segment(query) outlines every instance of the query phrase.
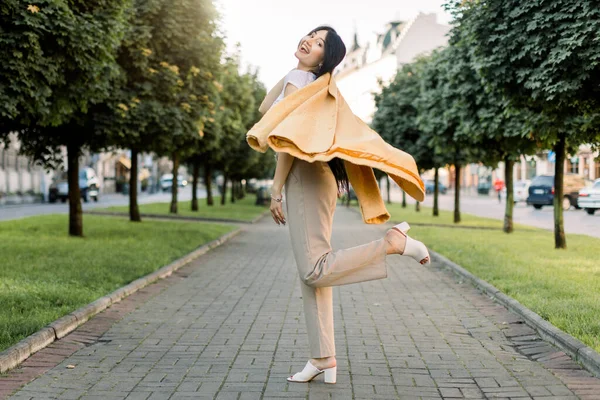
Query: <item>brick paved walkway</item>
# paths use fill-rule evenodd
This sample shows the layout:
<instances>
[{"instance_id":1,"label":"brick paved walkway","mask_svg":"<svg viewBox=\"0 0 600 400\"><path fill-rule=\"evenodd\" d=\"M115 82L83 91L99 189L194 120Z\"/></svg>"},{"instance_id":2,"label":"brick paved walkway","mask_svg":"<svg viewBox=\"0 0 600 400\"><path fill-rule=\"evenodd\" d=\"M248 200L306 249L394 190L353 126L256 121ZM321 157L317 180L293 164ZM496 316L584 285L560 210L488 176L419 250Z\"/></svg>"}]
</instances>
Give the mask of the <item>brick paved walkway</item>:
<instances>
[{"instance_id":1,"label":"brick paved walkway","mask_svg":"<svg viewBox=\"0 0 600 400\"><path fill-rule=\"evenodd\" d=\"M172 284L153 285L137 309L130 304L136 295L122 302L128 312L101 337L80 345L79 350L13 395L10 399L258 399L265 398L308 399L483 398L600 399L600 381L581 369L561 352L544 342L516 317L449 273L434 267L426 268L397 256L388 257L389 275L387 279L334 288L334 298L338 375L337 385L325 385L321 377L309 384L288 384L284 378L303 367L308 357L307 341L298 279L286 227L278 227L267 217L227 243L192 263ZM364 225L358 215L340 207L336 213L333 242L334 247L354 245L379 237L386 227ZM98 320L110 309L78 329L73 335Z\"/></svg>"}]
</instances>

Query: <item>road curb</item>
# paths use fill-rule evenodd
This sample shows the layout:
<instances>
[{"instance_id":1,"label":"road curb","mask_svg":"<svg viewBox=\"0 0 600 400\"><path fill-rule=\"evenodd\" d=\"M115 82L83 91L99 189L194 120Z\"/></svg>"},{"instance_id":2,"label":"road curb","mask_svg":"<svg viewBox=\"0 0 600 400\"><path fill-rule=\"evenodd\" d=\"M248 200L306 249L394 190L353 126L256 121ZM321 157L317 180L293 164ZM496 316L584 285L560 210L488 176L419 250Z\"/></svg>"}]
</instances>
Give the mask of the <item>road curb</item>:
<instances>
[{"instance_id":1,"label":"road curb","mask_svg":"<svg viewBox=\"0 0 600 400\"><path fill-rule=\"evenodd\" d=\"M233 219L221 218L210 218L198 217L180 216L176 216L160 214L148 214L144 213L140 214L141 217L146 218L164 219L173 220L193 221L206 222L223 222L228 223L249 224L253 224L259 220L266 215L268 211L264 212L250 221L245 221ZM91 210L83 212L84 214L106 216L129 217L128 213L119 212L103 211L98 211Z\"/></svg>"},{"instance_id":2,"label":"road curb","mask_svg":"<svg viewBox=\"0 0 600 400\"><path fill-rule=\"evenodd\" d=\"M600 354L574 337L556 327L531 310L524 306L516 300L506 295L489 283L478 278L466 270L462 267L443 256L431 250L429 250L433 260L462 277L490 297L511 311L522 317L527 324L536 330L543 339L553 344L569 355L573 359L578 362L588 371L597 377L600 377Z\"/></svg>"},{"instance_id":3,"label":"road curb","mask_svg":"<svg viewBox=\"0 0 600 400\"><path fill-rule=\"evenodd\" d=\"M482 226L464 225L459 224L451 225L443 224L423 223L419 223L411 222L410 224L411 226L434 227L444 228L459 229L485 230L496 231L502 227L492 227ZM397 222L399 221L394 221Z\"/></svg>"},{"instance_id":4,"label":"road curb","mask_svg":"<svg viewBox=\"0 0 600 400\"><path fill-rule=\"evenodd\" d=\"M14 368L38 351L55 341L65 336L94 316L115 303L156 281L169 276L174 272L196 258L221 245L242 231L241 227L230 232L210 242L205 244L188 254L161 268L126 285L109 294L54 321L37 332L25 338L16 344L0 353L0 373L4 373Z\"/></svg>"}]
</instances>

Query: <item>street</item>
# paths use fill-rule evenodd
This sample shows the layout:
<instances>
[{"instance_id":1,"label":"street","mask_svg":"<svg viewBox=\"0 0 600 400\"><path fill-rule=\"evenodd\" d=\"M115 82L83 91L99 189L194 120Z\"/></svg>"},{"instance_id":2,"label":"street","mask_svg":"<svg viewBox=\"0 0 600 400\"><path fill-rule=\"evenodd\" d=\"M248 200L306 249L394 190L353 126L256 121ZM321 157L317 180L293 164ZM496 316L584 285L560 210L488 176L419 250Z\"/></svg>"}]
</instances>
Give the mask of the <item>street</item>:
<instances>
[{"instance_id":1,"label":"street","mask_svg":"<svg viewBox=\"0 0 600 400\"><path fill-rule=\"evenodd\" d=\"M0 207L0 220L7 220L27 217L36 215L51 214L64 214L68 213L68 203L57 202L52 204L48 203ZM128 205L128 196L118 193L113 194L101 195L97 203L93 202L83 203L83 211L114 206ZM138 197L139 204L162 202L169 202L171 199L171 192L159 192L152 194L148 194L141 192ZM191 200L191 185L186 186L186 187L179 189L178 201L182 201ZM203 186L199 186L198 191L198 198L206 198L206 191Z\"/></svg>"},{"instance_id":2,"label":"street","mask_svg":"<svg viewBox=\"0 0 600 400\"><path fill-rule=\"evenodd\" d=\"M460 211L478 216L504 220L505 205L504 198L500 204L495 196L478 196L474 194L462 193L460 200ZM565 232L600 237L600 213L589 215L584 211L572 208L564 212ZM514 223L533 226L546 229L553 230L554 224L553 207L548 206L538 210L519 202L514 208L513 216ZM446 195L439 195L439 208L445 210L454 210L454 193L449 191ZM391 189L391 201L396 202L401 202L402 197L400 189ZM433 207L433 195L427 195L423 205L429 207ZM414 206L415 201L407 195L407 203ZM385 184L382 193L385 198Z\"/></svg>"}]
</instances>

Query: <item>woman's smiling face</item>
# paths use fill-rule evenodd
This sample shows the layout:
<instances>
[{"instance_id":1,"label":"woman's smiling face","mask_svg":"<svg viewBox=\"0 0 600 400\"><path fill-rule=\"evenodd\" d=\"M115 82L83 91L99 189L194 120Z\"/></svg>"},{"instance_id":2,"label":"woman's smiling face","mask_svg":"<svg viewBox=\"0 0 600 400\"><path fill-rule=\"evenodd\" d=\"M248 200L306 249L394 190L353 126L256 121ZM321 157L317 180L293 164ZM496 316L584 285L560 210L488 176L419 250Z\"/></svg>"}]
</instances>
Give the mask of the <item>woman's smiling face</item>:
<instances>
[{"instance_id":1,"label":"woman's smiling face","mask_svg":"<svg viewBox=\"0 0 600 400\"><path fill-rule=\"evenodd\" d=\"M328 31L326 30L319 30L308 35L302 38L295 54L296 58L298 58L299 62L310 68L315 68L321 63L324 57L325 43Z\"/></svg>"}]
</instances>

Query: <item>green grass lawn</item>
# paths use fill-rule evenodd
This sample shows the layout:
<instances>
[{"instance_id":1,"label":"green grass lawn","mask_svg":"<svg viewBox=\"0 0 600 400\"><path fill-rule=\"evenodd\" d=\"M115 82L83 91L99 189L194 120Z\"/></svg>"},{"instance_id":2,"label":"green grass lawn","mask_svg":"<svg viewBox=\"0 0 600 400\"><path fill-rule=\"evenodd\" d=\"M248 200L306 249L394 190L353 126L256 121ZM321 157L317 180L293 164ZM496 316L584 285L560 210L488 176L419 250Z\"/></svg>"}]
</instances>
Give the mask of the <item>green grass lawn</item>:
<instances>
[{"instance_id":1,"label":"green grass lawn","mask_svg":"<svg viewBox=\"0 0 600 400\"><path fill-rule=\"evenodd\" d=\"M220 197L214 197L214 206L206 206L206 199L199 199L199 210L195 212L191 210L191 201L186 201L178 202L178 215L188 217L223 219L227 219L243 221L251 221L269 208L266 206L255 206L256 196L247 194L245 198L232 203L228 200L225 205L220 205ZM152 214L174 215L169 213L170 203L157 203L141 204L139 207L141 213ZM128 206L117 206L97 210L102 211L108 211L128 213L129 209Z\"/></svg>"},{"instance_id":2,"label":"green grass lawn","mask_svg":"<svg viewBox=\"0 0 600 400\"><path fill-rule=\"evenodd\" d=\"M141 223L131 223L125 219L110 217L84 215L84 238L72 238L67 236L68 222L66 215L48 215L4 222L0 222L0 351L7 348L51 322L169 263L202 245L232 230L236 226L198 222L145 221Z\"/></svg>"},{"instance_id":3,"label":"green grass lawn","mask_svg":"<svg viewBox=\"0 0 600 400\"><path fill-rule=\"evenodd\" d=\"M462 229L439 227L412 226L410 235L424 242L428 247L452 260L480 278L490 283L506 294L514 298L562 330L572 335L596 350L600 352L600 239L583 235L567 234L568 250L555 250L553 232L532 227L518 228L511 235L501 232L502 221L483 218L463 213L462 225L485 226L496 226L498 230ZM451 212L441 211L440 217L432 217L430 208L423 207L421 213L416 213L413 206L403 210L399 205L388 206L393 221L401 221L452 224Z\"/></svg>"}]
</instances>

